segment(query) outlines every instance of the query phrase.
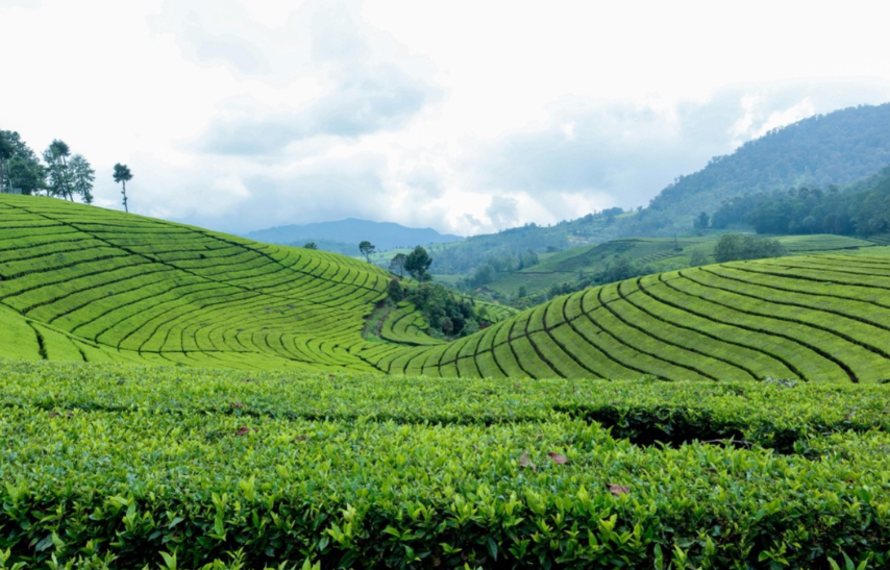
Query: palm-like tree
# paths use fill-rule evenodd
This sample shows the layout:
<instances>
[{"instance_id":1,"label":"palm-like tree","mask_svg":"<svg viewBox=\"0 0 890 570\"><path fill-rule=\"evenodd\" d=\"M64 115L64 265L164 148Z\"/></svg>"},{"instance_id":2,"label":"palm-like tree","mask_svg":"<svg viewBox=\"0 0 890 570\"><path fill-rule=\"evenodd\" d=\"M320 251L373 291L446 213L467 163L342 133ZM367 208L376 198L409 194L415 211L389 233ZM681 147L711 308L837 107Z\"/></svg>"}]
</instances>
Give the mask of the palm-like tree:
<instances>
[{"instance_id":1,"label":"palm-like tree","mask_svg":"<svg viewBox=\"0 0 890 570\"><path fill-rule=\"evenodd\" d=\"M126 190L126 182L132 179L133 176L128 167L119 163L114 165L114 172L113 176L116 183L122 183L123 204L126 212L128 212Z\"/></svg>"}]
</instances>

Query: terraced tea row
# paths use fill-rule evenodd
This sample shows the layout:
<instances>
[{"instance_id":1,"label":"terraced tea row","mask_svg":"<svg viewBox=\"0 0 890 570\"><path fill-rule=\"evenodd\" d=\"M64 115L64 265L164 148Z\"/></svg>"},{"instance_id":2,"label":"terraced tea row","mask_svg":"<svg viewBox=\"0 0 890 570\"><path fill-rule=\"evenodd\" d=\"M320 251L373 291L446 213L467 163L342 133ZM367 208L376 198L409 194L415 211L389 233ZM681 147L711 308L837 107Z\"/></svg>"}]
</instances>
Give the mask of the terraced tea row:
<instances>
[{"instance_id":1,"label":"terraced tea row","mask_svg":"<svg viewBox=\"0 0 890 570\"><path fill-rule=\"evenodd\" d=\"M890 379L890 257L863 254L781 258L703 267L637 278L561 297L469 337L444 346L383 354L375 363L386 372L451 376L628 378L648 374L667 379L746 380L773 377L820 381L878 382Z\"/></svg>"},{"instance_id":2,"label":"terraced tea row","mask_svg":"<svg viewBox=\"0 0 890 570\"><path fill-rule=\"evenodd\" d=\"M267 245L205 230L43 198L4 196L0 202L0 357L82 361L118 361L250 369L349 369L414 375L515 377L626 378L648 375L675 380L746 380L770 377L820 381L876 382L890 379L890 260L886 248L874 247L853 254L792 257L709 266L642 277L558 298L452 343L439 343L423 334L424 322L406 306L393 311L380 332L391 343L367 342L360 336L368 316L385 295L389 274L361 261L316 251ZM497 311L495 304L476 310Z\"/></svg>"},{"instance_id":3,"label":"terraced tea row","mask_svg":"<svg viewBox=\"0 0 890 570\"><path fill-rule=\"evenodd\" d=\"M349 351L362 346L360 332L366 315L385 294L386 272L353 259L322 252L262 244L215 232L41 198L4 196L0 204L0 317L14 333L1 350L3 356L73 360L125 360L255 368L350 367L367 370L372 369Z\"/></svg>"},{"instance_id":4,"label":"terraced tea row","mask_svg":"<svg viewBox=\"0 0 890 570\"><path fill-rule=\"evenodd\" d=\"M569 380L506 382L488 379L385 378L371 374L265 373L249 376L231 371L87 364L0 362L0 439L5 443L1 461L0 555L5 565L150 568L172 560L189 569L224 560L249 567L400 568L568 568L621 567L761 567L764 560L779 556L790 567L822 568L848 557L865 569L887 566L890 476L887 386L834 386L785 382L741 383ZM671 445L639 445L648 439Z\"/></svg>"}]
</instances>

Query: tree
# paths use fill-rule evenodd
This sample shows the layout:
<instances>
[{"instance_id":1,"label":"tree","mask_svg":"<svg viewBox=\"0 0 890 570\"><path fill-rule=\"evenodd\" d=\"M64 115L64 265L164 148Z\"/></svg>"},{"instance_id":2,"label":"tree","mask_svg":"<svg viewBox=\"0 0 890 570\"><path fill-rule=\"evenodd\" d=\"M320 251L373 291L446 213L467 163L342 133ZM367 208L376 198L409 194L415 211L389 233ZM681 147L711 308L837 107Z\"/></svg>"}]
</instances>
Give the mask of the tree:
<instances>
[{"instance_id":1,"label":"tree","mask_svg":"<svg viewBox=\"0 0 890 570\"><path fill-rule=\"evenodd\" d=\"M497 273L495 269L489 262L478 267L475 271L472 280L474 287L482 287L495 280L497 276Z\"/></svg>"},{"instance_id":2,"label":"tree","mask_svg":"<svg viewBox=\"0 0 890 570\"><path fill-rule=\"evenodd\" d=\"M46 175L45 169L34 151L22 141L18 132L12 131L0 131L0 136L12 150L11 157L5 163L3 170L3 183L0 183L0 189L5 185L7 189L18 189L24 194L32 194L46 187L45 181Z\"/></svg>"},{"instance_id":3,"label":"tree","mask_svg":"<svg viewBox=\"0 0 890 570\"><path fill-rule=\"evenodd\" d=\"M697 218L693 222L694 229L707 229L709 226L710 218L706 212L701 212Z\"/></svg>"},{"instance_id":4,"label":"tree","mask_svg":"<svg viewBox=\"0 0 890 570\"><path fill-rule=\"evenodd\" d=\"M316 243L312 241L306 243L303 247L306 249L315 250L319 249L318 248Z\"/></svg>"},{"instance_id":5,"label":"tree","mask_svg":"<svg viewBox=\"0 0 890 570\"><path fill-rule=\"evenodd\" d=\"M405 259L404 267L410 275L419 281L428 281L431 277L428 272L428 270L433 261L426 250L421 246L418 245Z\"/></svg>"},{"instance_id":6,"label":"tree","mask_svg":"<svg viewBox=\"0 0 890 570\"><path fill-rule=\"evenodd\" d=\"M114 165L114 172L113 176L115 183L122 183L122 188L123 204L125 208L125 212L128 212L126 189L126 182L132 179L133 175L127 166L118 163Z\"/></svg>"},{"instance_id":7,"label":"tree","mask_svg":"<svg viewBox=\"0 0 890 570\"><path fill-rule=\"evenodd\" d=\"M387 294L389 299L393 301L393 303L398 303L404 299L404 290L401 285L398 279L392 278L387 287Z\"/></svg>"},{"instance_id":8,"label":"tree","mask_svg":"<svg viewBox=\"0 0 890 570\"><path fill-rule=\"evenodd\" d=\"M7 180L5 172L8 167L9 160L12 159L15 153L15 149L11 141L7 139L6 133L4 131L0 131L0 192L4 188L4 184Z\"/></svg>"},{"instance_id":9,"label":"tree","mask_svg":"<svg viewBox=\"0 0 890 570\"><path fill-rule=\"evenodd\" d=\"M403 277L403 273L405 268L405 264L407 257L404 253L397 253L392 259L389 266L390 271L394 272L398 270L399 277Z\"/></svg>"},{"instance_id":10,"label":"tree","mask_svg":"<svg viewBox=\"0 0 890 570\"><path fill-rule=\"evenodd\" d=\"M785 249L777 240L759 237L752 235L724 234L715 246L714 255L715 261L719 263L737 260L744 260L774 257L785 255Z\"/></svg>"},{"instance_id":11,"label":"tree","mask_svg":"<svg viewBox=\"0 0 890 570\"><path fill-rule=\"evenodd\" d=\"M73 201L73 197L71 173L69 167L67 159L70 154L70 149L68 145L59 139L54 139L47 149L43 153L44 160L47 164L48 168L49 185L47 189L49 195L59 197L66 198Z\"/></svg>"},{"instance_id":12,"label":"tree","mask_svg":"<svg viewBox=\"0 0 890 570\"><path fill-rule=\"evenodd\" d=\"M73 193L81 195L84 203L91 204L93 200L92 190L95 179L95 172L87 160L81 155L77 153L71 160L69 164Z\"/></svg>"},{"instance_id":13,"label":"tree","mask_svg":"<svg viewBox=\"0 0 890 570\"><path fill-rule=\"evenodd\" d=\"M368 241L360 241L359 248L361 253L366 257L366 261L370 264L370 255L376 250L375 246Z\"/></svg>"},{"instance_id":14,"label":"tree","mask_svg":"<svg viewBox=\"0 0 890 570\"><path fill-rule=\"evenodd\" d=\"M700 249L694 249L690 255L689 260L690 266L695 267L708 264L707 255Z\"/></svg>"}]
</instances>

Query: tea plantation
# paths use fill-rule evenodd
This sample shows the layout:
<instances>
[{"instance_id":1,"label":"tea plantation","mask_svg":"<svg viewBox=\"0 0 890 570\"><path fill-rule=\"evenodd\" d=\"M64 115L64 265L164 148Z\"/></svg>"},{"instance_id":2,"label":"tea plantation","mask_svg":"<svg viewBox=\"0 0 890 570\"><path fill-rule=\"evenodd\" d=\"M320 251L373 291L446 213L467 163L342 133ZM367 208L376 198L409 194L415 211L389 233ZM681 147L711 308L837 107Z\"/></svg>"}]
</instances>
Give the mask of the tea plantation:
<instances>
[{"instance_id":1,"label":"tea plantation","mask_svg":"<svg viewBox=\"0 0 890 570\"><path fill-rule=\"evenodd\" d=\"M634 378L647 374L670 380L754 380L770 376L808 381L875 382L890 379L890 256L860 254L790 257L708 266L647 276L590 289L559 298L493 326L478 334L440 347L416 349L383 358L376 363L387 372L449 376Z\"/></svg>"},{"instance_id":2,"label":"tea plantation","mask_svg":"<svg viewBox=\"0 0 890 570\"><path fill-rule=\"evenodd\" d=\"M574 380L527 380L390 378L360 373L245 373L164 367L0 361L2 416L0 548L8 566L19 562L37 566L70 563L72 567L169 567L174 555L179 567L241 567L402 568L458 567L463 568L825 568L851 560L876 569L890 563L890 412L885 386L789 382L686 382Z\"/></svg>"},{"instance_id":3,"label":"tea plantation","mask_svg":"<svg viewBox=\"0 0 890 570\"><path fill-rule=\"evenodd\" d=\"M0 357L84 361L120 361L252 369L375 369L353 352L363 344L361 333L365 318L384 296L389 274L378 268L343 256L305 249L268 245L196 228L43 198L4 196L0 201L0 322L4 323Z\"/></svg>"},{"instance_id":4,"label":"tea plantation","mask_svg":"<svg viewBox=\"0 0 890 570\"><path fill-rule=\"evenodd\" d=\"M424 335L425 323L408 303L394 308L380 324L381 339L362 338L366 322L386 295L389 274L364 262L312 250L266 245L197 228L36 197L1 196L0 212L0 568L407 568L876 569L890 567L890 339L890 254L876 246L855 255L836 253L714 265L638 278L564 296L453 342L438 342Z\"/></svg>"}]
</instances>

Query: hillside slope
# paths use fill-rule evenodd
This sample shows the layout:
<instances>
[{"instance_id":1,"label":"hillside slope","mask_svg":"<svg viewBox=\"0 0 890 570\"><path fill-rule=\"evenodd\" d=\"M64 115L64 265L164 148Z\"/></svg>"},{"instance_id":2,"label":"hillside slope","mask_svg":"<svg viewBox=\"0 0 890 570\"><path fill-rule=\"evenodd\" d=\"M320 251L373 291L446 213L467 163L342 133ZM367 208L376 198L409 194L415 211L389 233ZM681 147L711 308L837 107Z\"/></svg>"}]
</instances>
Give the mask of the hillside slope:
<instances>
[{"instance_id":1,"label":"hillside slope","mask_svg":"<svg viewBox=\"0 0 890 570\"><path fill-rule=\"evenodd\" d=\"M2 196L0 208L0 357L33 360L136 362L244 369L346 370L447 376L636 378L646 374L668 379L743 380L766 377L872 383L890 379L890 250L876 246L857 254L804 256L706 266L628 280L560 297L457 341L426 347L363 339L362 332L377 303L385 298L388 273L367 263L324 252L262 244L197 228L40 197ZM403 320L392 320L392 341L408 335L417 344L416 322L408 311Z\"/></svg>"},{"instance_id":2,"label":"hillside slope","mask_svg":"<svg viewBox=\"0 0 890 570\"><path fill-rule=\"evenodd\" d=\"M716 157L702 170L687 176L682 176L655 197L635 225L650 230L690 229L692 217L703 211L713 213L725 200L761 191L769 191L803 185L819 187L848 184L879 171L890 162L890 103L877 106L859 106L809 118L770 132L760 138L747 142L728 156Z\"/></svg>"},{"instance_id":3,"label":"hillside slope","mask_svg":"<svg viewBox=\"0 0 890 570\"><path fill-rule=\"evenodd\" d=\"M323 252L269 245L197 228L47 198L2 195L0 203L0 357L84 361L125 361L259 369L349 368L359 370L374 370L356 354L364 344L360 332L375 303L384 298L389 275L383 270L356 260Z\"/></svg>"},{"instance_id":4,"label":"hillside slope","mask_svg":"<svg viewBox=\"0 0 890 570\"><path fill-rule=\"evenodd\" d=\"M651 375L672 380L748 380L766 377L800 379L810 381L877 382L890 379L890 256L884 248L871 248L868 253L884 251L884 255L829 255L792 257L714 265L636 278L560 297L468 337L440 347L401 350L375 362L388 373L454 376L607 378L618 379Z\"/></svg>"}]
</instances>

